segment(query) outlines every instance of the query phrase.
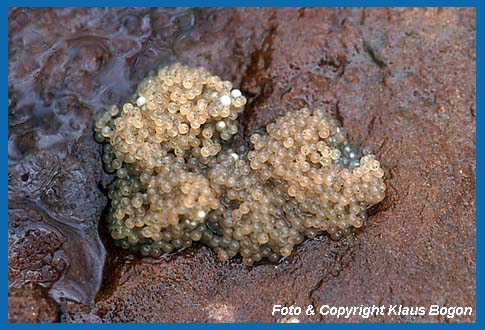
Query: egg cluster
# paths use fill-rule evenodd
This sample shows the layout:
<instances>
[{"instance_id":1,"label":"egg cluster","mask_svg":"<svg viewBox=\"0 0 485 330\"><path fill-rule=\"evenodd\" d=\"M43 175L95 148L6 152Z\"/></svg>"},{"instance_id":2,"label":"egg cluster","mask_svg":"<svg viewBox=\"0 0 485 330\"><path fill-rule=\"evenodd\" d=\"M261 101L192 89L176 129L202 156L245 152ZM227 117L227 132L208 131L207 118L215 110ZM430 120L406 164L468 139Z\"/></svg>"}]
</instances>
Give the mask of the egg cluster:
<instances>
[{"instance_id":1,"label":"egg cluster","mask_svg":"<svg viewBox=\"0 0 485 330\"><path fill-rule=\"evenodd\" d=\"M148 77L139 84L137 93L120 108L111 106L97 118L94 127L95 139L103 145L102 159L106 171L117 175L108 193L111 204L107 218L109 230L117 245L147 255L156 256L189 246L196 240L213 248L221 260L225 261L239 253L247 265L265 258L274 261L291 254L296 245L323 232L327 232L335 240L348 233L352 227L360 228L366 218L366 208L384 199L386 187L383 181L384 172L373 154L362 155L348 144L345 133L336 120L329 118L319 109L290 111L266 127L267 134L255 134L250 137L251 149L237 152L230 148L230 140L238 130L237 117L243 111L246 99L231 83L211 74L203 68L195 68L174 64Z\"/></svg>"}]
</instances>

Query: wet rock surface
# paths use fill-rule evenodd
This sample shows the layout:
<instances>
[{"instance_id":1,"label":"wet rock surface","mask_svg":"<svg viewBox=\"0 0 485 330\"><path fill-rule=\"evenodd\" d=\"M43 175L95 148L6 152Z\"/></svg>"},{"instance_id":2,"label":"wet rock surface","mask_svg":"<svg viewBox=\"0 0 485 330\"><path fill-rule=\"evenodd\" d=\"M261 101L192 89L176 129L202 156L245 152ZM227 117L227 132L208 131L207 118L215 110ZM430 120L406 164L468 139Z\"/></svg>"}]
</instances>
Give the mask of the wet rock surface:
<instances>
[{"instance_id":1,"label":"wet rock surface","mask_svg":"<svg viewBox=\"0 0 485 330\"><path fill-rule=\"evenodd\" d=\"M38 285L32 283L19 288L9 288L8 309L8 321L13 323L22 322L57 322L59 319L59 312L55 301L49 295L46 289Z\"/></svg>"},{"instance_id":2,"label":"wet rock surface","mask_svg":"<svg viewBox=\"0 0 485 330\"><path fill-rule=\"evenodd\" d=\"M92 9L11 9L9 13L9 321L38 321L98 322L209 321L267 321L271 322L362 321L357 315L344 320L315 315L292 318L271 315L272 304L349 306L393 304L409 306L475 306L475 72L475 10L469 9ZM113 246L102 219L107 200L105 194L112 177L102 171L99 147L92 138L93 119L107 104L123 102L132 92L139 80L158 65L176 61L204 67L239 87L250 100L242 117L243 129L233 143L241 143L288 109L324 106L340 119L355 144L373 148L386 172L387 198L373 210L364 228L337 243L324 235L300 245L292 255L278 264L264 263L254 267L243 266L237 257L223 265L209 248L198 245L180 253L155 260L132 255ZM450 319L440 316L413 316L385 315L367 321L474 321L475 315Z\"/></svg>"}]
</instances>

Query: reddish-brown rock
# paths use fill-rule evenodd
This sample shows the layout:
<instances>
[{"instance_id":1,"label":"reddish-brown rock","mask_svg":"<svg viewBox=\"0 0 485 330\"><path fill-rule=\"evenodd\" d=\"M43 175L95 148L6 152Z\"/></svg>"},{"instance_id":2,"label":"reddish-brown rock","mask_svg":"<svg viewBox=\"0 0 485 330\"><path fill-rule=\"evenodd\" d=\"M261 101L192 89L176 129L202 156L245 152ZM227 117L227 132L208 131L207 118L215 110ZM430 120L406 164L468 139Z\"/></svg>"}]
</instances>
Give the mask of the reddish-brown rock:
<instances>
[{"instance_id":1,"label":"reddish-brown rock","mask_svg":"<svg viewBox=\"0 0 485 330\"><path fill-rule=\"evenodd\" d=\"M59 319L59 311L55 301L50 297L45 288L35 284L28 284L20 288L10 288L8 298L8 321L13 323L22 322L57 322Z\"/></svg>"}]
</instances>

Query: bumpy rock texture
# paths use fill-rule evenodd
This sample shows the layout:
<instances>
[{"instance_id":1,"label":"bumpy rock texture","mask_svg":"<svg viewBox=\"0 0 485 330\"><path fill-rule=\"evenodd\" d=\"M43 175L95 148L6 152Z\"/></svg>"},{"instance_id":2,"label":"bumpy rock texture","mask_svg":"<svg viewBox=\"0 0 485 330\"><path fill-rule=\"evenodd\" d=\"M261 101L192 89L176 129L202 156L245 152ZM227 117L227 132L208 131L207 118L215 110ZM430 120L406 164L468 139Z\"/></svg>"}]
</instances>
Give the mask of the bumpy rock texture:
<instances>
[{"instance_id":1,"label":"bumpy rock texture","mask_svg":"<svg viewBox=\"0 0 485 330\"><path fill-rule=\"evenodd\" d=\"M337 321L331 317L301 316L294 319L271 315L272 305L367 305L378 304L475 306L475 11L471 9L71 9L14 9L9 10L9 320L14 321L108 321ZM290 109L324 107L342 122L354 144L372 147L386 172L387 195L360 231L336 243L323 235L296 248L292 255L276 265L269 263L247 268L237 259L223 265L209 248L196 246L172 257L154 259L137 257L117 249L107 237L104 222L100 222L107 201L106 189L113 178L101 170L101 148L92 138L92 119L108 104L121 104L153 67L176 61L203 66L241 89L249 99L233 147L245 144L252 133L261 133L265 126ZM389 316L368 319L372 321L473 321L475 316L451 319L432 316ZM354 316L349 321L362 321Z\"/></svg>"}]
</instances>

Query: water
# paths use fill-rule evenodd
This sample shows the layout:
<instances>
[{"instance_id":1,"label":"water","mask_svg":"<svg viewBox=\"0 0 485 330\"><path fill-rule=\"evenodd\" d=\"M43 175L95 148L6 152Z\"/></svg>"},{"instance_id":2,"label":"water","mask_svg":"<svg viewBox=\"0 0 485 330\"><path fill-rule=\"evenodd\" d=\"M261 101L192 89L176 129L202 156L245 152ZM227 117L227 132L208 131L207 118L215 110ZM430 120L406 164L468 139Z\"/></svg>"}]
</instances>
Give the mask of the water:
<instances>
[{"instance_id":1,"label":"water","mask_svg":"<svg viewBox=\"0 0 485 330\"><path fill-rule=\"evenodd\" d=\"M109 184L111 177L102 172L98 146L92 138L92 125L96 114L109 104L122 102L133 92L138 81L157 65L170 62L190 38L196 23L196 11L189 9L111 9L93 8L71 9L30 9L14 8L9 11L9 138L9 286L19 287L29 282L36 282L49 289L55 300L65 297L89 305L93 304L101 283L106 255L98 230L98 224L107 200L101 189ZM219 10L208 10L203 15L215 15Z\"/></svg>"}]
</instances>

